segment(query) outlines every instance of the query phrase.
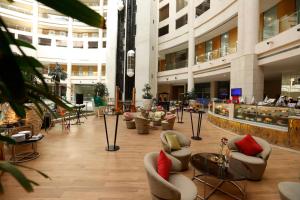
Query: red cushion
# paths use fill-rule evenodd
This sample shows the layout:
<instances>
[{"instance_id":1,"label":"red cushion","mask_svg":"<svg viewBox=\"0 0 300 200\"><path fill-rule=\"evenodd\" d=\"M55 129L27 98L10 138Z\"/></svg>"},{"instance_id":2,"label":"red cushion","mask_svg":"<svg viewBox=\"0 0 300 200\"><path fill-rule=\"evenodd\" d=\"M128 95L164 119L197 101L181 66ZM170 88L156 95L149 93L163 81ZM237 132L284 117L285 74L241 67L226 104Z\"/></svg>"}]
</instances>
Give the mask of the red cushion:
<instances>
[{"instance_id":1,"label":"red cushion","mask_svg":"<svg viewBox=\"0 0 300 200\"><path fill-rule=\"evenodd\" d=\"M166 180L170 179L169 178L169 174L172 164L171 160L167 157L163 151L160 151L160 153L157 159L157 168L158 174Z\"/></svg>"},{"instance_id":2,"label":"red cushion","mask_svg":"<svg viewBox=\"0 0 300 200\"><path fill-rule=\"evenodd\" d=\"M246 155L250 156L254 156L259 153L263 151L262 147L259 145L251 135L247 134L242 140L235 142L235 144L239 150L241 152Z\"/></svg>"}]
</instances>

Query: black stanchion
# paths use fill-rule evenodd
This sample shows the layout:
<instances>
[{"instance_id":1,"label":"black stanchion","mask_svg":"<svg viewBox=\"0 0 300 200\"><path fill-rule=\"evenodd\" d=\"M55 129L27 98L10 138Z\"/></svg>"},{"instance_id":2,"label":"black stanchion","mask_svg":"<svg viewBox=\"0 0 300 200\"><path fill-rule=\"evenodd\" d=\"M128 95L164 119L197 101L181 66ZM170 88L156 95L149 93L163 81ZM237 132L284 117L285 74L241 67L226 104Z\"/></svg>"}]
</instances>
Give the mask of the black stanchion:
<instances>
[{"instance_id":1,"label":"black stanchion","mask_svg":"<svg viewBox=\"0 0 300 200\"><path fill-rule=\"evenodd\" d=\"M183 117L183 107L181 104L180 106L176 108L177 114L177 123L185 123L182 121ZM181 116L179 116L179 115L179 110L180 108Z\"/></svg>"},{"instance_id":2,"label":"black stanchion","mask_svg":"<svg viewBox=\"0 0 300 200\"><path fill-rule=\"evenodd\" d=\"M202 121L202 115L206 112L204 111L195 111L191 110L190 112L190 116L192 128L192 135L191 139L196 140L202 140L201 136L200 138L200 133ZM198 113L197 131L195 136L194 130L193 115L192 117L193 113L193 112Z\"/></svg>"},{"instance_id":3,"label":"black stanchion","mask_svg":"<svg viewBox=\"0 0 300 200\"><path fill-rule=\"evenodd\" d=\"M104 119L105 129L107 144L106 151L117 151L121 148L120 147L116 145L117 134L118 128L119 113L113 114L111 115L116 115L115 133L114 138L114 144L112 145L109 144L108 132L107 130L106 115L108 114L104 113Z\"/></svg>"}]
</instances>

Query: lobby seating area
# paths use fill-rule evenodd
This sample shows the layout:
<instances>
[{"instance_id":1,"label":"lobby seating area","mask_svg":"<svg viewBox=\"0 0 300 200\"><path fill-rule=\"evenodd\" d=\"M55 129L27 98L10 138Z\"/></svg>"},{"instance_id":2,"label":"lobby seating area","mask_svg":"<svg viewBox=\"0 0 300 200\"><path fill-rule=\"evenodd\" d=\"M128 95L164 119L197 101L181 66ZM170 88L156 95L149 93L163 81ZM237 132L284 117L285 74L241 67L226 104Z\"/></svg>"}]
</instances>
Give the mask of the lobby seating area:
<instances>
[{"instance_id":1,"label":"lobby seating area","mask_svg":"<svg viewBox=\"0 0 300 200\"><path fill-rule=\"evenodd\" d=\"M162 188L169 185L155 174L155 158L160 151L164 149L161 138L163 134L161 129L151 129L147 135L137 134L136 129L127 129L126 122L121 120L119 126L118 143L120 150L116 152L109 152L105 151L106 144L103 118L99 118L95 116L89 116L81 126L71 126L68 134L62 132L59 124L44 133L45 137L39 144L40 158L24 163L28 166L41 170L50 176L51 180L44 179L32 171L26 170L23 172L41 185L36 187L34 193L28 194L8 175L2 176L5 193L0 198L6 200L43 200L47 199L64 200L88 198L92 200L107 199L151 199L153 194L161 195L159 190L154 193L155 189L151 184L151 178L156 177L155 181L161 182ZM247 199L253 200L258 199L281 199L280 195L284 195L291 190L278 184L284 182L299 182L300 152L273 146L266 168L260 181L246 181ZM220 148L220 139L224 137L235 140L236 135L215 126L206 120L208 116L204 115L201 130L202 141L189 140L192 133L188 114L184 116L182 124L175 123L173 131L183 134L179 136L182 146L190 146L191 155L206 152L218 153ZM186 199L193 199L195 192L192 185L196 186L198 194L202 195L204 191L203 185L195 181L191 182L193 175L193 168L190 164L188 169L182 171L182 159L171 158L181 167L176 170L177 175L170 179L169 188L177 189L175 195L179 192L183 195L189 195ZM107 116L108 129L111 134L114 129L115 118ZM217 192L212 195L210 199L230 199L227 195ZM221 187L231 193L239 195L238 191L226 183ZM208 177L207 181L216 184L213 178ZM185 185L178 185L178 181L184 181ZM114 135L110 134L109 137L111 141ZM188 188L183 186L191 184ZM171 187L170 184L175 185L175 187Z\"/></svg>"}]
</instances>

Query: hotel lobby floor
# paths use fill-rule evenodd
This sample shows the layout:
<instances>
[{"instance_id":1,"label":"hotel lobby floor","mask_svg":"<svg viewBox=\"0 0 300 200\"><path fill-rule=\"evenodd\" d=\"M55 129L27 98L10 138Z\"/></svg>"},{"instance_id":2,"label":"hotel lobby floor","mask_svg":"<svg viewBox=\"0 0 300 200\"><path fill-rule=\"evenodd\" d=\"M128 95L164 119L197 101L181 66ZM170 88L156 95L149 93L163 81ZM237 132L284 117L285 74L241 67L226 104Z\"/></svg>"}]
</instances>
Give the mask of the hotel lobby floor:
<instances>
[{"instance_id":1,"label":"hotel lobby floor","mask_svg":"<svg viewBox=\"0 0 300 200\"><path fill-rule=\"evenodd\" d=\"M41 155L38 159L24 163L25 165L36 168L44 172L50 176L52 180L44 179L36 173L24 169L27 176L40 184L33 193L26 193L16 182L12 177L6 174L1 179L5 190L5 194L0 196L0 200L97 200L115 200L119 199L138 200L150 200L150 194L146 175L143 164L143 157L147 152L158 151L161 149L160 135L161 129L151 130L149 135L138 135L136 131L127 129L124 121L120 120L117 143L120 147L120 150L116 152L109 152L105 151L106 142L105 135L103 118L98 118L90 115L81 126L71 126L71 133L61 132L61 124L58 124L47 133L45 133L45 138L39 144L38 150ZM300 153L276 147L274 146L262 181L258 182L247 181L247 195L249 200L261 200L265 199L274 200L279 199L277 184L281 181L299 181L300 171ZM204 115L201 132L202 141L192 141L192 152L217 152L219 149L219 142L222 137L232 138L235 135L216 127L207 121L206 115ZM183 124L175 123L174 129L184 133L190 137L191 135L191 126L189 116L185 113ZM108 124L111 141L113 141L113 135L115 118L109 117ZM210 198L211 200L222 199L232 199L218 192ZM203 185L197 182L198 191L202 196ZM183 173L188 177L192 178L192 171L191 167L188 171ZM232 189L225 184L225 189L229 191ZM237 191L230 191L237 193Z\"/></svg>"}]
</instances>

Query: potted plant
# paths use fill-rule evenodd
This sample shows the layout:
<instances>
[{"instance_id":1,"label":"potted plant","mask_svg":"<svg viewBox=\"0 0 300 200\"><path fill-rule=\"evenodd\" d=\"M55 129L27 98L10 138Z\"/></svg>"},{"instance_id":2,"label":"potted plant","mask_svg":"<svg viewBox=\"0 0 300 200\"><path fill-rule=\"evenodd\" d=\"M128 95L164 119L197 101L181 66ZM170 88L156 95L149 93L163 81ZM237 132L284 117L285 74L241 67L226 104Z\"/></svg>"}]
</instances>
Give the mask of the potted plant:
<instances>
[{"instance_id":1,"label":"potted plant","mask_svg":"<svg viewBox=\"0 0 300 200\"><path fill-rule=\"evenodd\" d=\"M150 84L145 84L145 85L143 89L144 94L143 94L142 98L143 96L143 106L145 110L151 110L152 104L152 99L153 95L151 93L151 88Z\"/></svg>"}]
</instances>

